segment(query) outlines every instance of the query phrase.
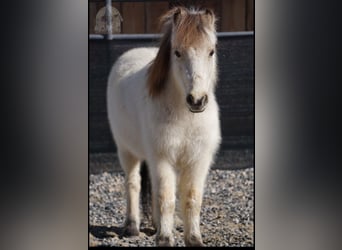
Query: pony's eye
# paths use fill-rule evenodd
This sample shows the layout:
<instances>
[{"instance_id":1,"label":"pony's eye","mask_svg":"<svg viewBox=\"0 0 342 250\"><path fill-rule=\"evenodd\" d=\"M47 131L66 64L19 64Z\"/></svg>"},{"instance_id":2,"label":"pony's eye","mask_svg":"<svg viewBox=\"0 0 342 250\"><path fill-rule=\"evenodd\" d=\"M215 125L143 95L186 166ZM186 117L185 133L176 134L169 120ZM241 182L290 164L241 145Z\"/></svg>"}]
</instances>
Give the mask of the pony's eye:
<instances>
[{"instance_id":1,"label":"pony's eye","mask_svg":"<svg viewBox=\"0 0 342 250\"><path fill-rule=\"evenodd\" d=\"M213 56L214 52L214 50L211 50L209 54L209 56Z\"/></svg>"},{"instance_id":2,"label":"pony's eye","mask_svg":"<svg viewBox=\"0 0 342 250\"><path fill-rule=\"evenodd\" d=\"M181 57L181 55L179 51L177 50L174 52L177 57Z\"/></svg>"}]
</instances>

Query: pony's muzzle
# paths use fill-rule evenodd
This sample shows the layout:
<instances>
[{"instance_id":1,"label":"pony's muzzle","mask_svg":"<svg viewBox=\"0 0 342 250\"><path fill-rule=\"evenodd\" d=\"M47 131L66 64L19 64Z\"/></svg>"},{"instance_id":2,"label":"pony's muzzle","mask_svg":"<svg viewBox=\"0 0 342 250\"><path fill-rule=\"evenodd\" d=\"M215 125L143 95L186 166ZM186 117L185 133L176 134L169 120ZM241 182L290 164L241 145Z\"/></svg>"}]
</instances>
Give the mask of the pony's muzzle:
<instances>
[{"instance_id":1,"label":"pony's muzzle","mask_svg":"<svg viewBox=\"0 0 342 250\"><path fill-rule=\"evenodd\" d=\"M206 106L208 102L208 97L206 94L201 97L197 99L191 94L189 94L188 96L187 94L186 101L187 103L190 111L194 113L202 112L204 111Z\"/></svg>"}]
</instances>

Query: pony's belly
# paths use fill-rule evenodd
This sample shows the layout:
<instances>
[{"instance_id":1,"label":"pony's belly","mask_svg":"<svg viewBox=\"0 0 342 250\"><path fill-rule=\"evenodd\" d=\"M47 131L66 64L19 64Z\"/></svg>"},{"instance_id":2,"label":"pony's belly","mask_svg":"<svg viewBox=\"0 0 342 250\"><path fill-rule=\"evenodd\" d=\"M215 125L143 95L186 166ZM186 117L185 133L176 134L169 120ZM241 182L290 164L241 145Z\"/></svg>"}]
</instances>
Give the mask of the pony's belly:
<instances>
[{"instance_id":1,"label":"pony's belly","mask_svg":"<svg viewBox=\"0 0 342 250\"><path fill-rule=\"evenodd\" d=\"M108 108L110 127L117 147L127 150L138 158L141 159L145 159L144 155L143 144L141 138L141 128L139 125L139 123L134 111L125 107L124 102L120 97L116 97L114 101L110 99Z\"/></svg>"},{"instance_id":2,"label":"pony's belly","mask_svg":"<svg viewBox=\"0 0 342 250\"><path fill-rule=\"evenodd\" d=\"M141 159L145 159L144 149L141 134L142 134L141 130L141 126L139 126L139 122L134 115L130 115L130 112L120 110L116 112L113 110L116 108L112 108L112 111L111 128L117 147L119 147L129 151L130 153L134 154L137 158Z\"/></svg>"},{"instance_id":3,"label":"pony's belly","mask_svg":"<svg viewBox=\"0 0 342 250\"><path fill-rule=\"evenodd\" d=\"M140 139L140 135L136 133L136 130L132 129L127 129L127 127L120 130L120 131L115 138L116 141L118 146L122 147L127 150L141 160L146 158L145 157L143 146L142 143Z\"/></svg>"}]
</instances>

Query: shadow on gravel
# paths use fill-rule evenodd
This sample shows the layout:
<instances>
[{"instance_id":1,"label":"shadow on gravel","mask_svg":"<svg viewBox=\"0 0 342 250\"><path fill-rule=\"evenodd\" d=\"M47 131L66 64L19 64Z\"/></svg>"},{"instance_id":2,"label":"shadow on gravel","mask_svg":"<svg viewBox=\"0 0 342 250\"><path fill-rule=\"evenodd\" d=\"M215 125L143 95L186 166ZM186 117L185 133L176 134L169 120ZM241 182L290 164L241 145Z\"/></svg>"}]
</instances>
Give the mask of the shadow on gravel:
<instances>
[{"instance_id":1,"label":"shadow on gravel","mask_svg":"<svg viewBox=\"0 0 342 250\"><path fill-rule=\"evenodd\" d=\"M141 228L140 231L141 232L145 233L147 236L153 236L156 232L156 230L151 228Z\"/></svg>"},{"instance_id":2,"label":"shadow on gravel","mask_svg":"<svg viewBox=\"0 0 342 250\"><path fill-rule=\"evenodd\" d=\"M120 238L125 237L124 232L124 228L122 227L118 227L114 226L110 227L104 226L96 226L90 225L89 228L89 232L94 236L99 239L110 238L115 237L115 236ZM151 228L140 228L140 232L141 232L147 235L147 236L151 236L155 234L156 232L156 230Z\"/></svg>"},{"instance_id":3,"label":"shadow on gravel","mask_svg":"<svg viewBox=\"0 0 342 250\"><path fill-rule=\"evenodd\" d=\"M101 226L94 226L90 225L89 228L89 232L94 236L97 238L102 239L107 238L111 238L115 236L117 236L122 237L122 236L124 229L123 227L119 227L111 226L113 227Z\"/></svg>"}]
</instances>

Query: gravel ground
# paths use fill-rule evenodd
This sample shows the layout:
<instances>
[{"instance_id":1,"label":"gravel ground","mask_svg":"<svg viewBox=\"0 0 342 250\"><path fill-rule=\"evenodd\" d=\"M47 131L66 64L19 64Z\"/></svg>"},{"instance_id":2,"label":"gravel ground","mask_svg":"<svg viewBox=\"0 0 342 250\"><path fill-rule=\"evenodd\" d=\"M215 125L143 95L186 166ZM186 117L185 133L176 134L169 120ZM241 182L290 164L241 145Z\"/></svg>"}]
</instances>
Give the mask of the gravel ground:
<instances>
[{"instance_id":1,"label":"gravel ground","mask_svg":"<svg viewBox=\"0 0 342 250\"><path fill-rule=\"evenodd\" d=\"M201 213L201 230L203 239L203 243L207 246L253 246L254 238L254 168L247 168L238 170L226 170L214 169L210 170L203 199L203 203ZM126 210L125 203L124 176L122 172L114 171L105 167L100 171L90 171L89 182L89 246L155 246L155 237L150 216L142 215L142 220L139 236L128 238L121 236ZM174 233L176 246L184 246L182 223L177 214L175 221L175 228Z\"/></svg>"}]
</instances>

